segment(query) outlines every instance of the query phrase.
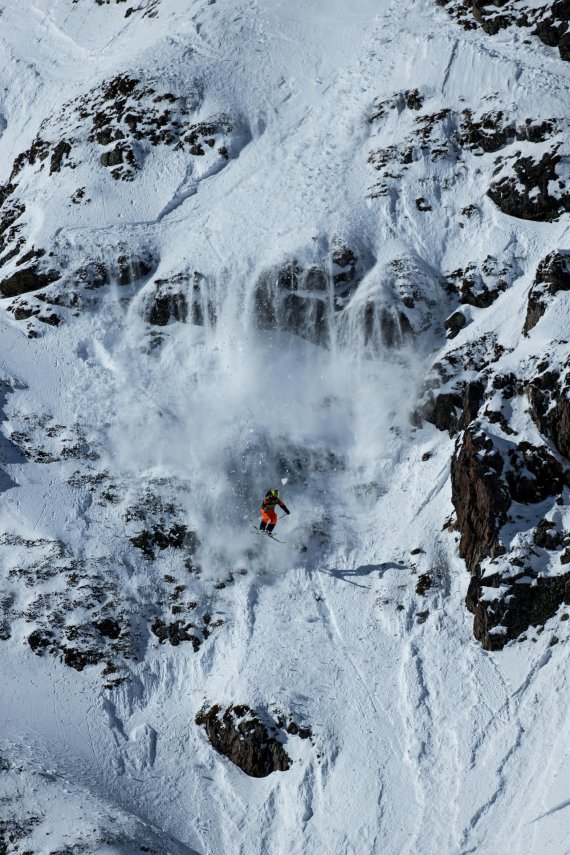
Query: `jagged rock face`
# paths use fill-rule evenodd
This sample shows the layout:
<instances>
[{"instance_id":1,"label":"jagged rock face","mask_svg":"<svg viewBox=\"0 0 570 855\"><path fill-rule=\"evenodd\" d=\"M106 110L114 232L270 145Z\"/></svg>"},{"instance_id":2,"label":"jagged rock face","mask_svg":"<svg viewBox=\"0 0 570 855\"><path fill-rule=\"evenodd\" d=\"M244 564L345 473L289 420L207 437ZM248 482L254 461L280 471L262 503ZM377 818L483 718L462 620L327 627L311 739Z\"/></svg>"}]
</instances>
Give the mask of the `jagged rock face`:
<instances>
[{"instance_id":1,"label":"jagged rock face","mask_svg":"<svg viewBox=\"0 0 570 855\"><path fill-rule=\"evenodd\" d=\"M50 270L43 272L36 266L32 266L17 271L0 282L0 294L4 297L11 297L39 290L60 279L61 275L58 271Z\"/></svg>"},{"instance_id":2,"label":"jagged rock face","mask_svg":"<svg viewBox=\"0 0 570 855\"><path fill-rule=\"evenodd\" d=\"M452 499L457 515L458 526L461 532L460 553L471 573L477 572L479 564L483 558L503 553L498 535L512 501L527 504L539 503L549 496L560 494L568 480L568 472L544 446L533 446L526 441L510 448L504 457L495 447L490 437L473 427L465 431L458 442L452 462Z\"/></svg>"},{"instance_id":3,"label":"jagged rock face","mask_svg":"<svg viewBox=\"0 0 570 855\"><path fill-rule=\"evenodd\" d=\"M465 179L466 171L459 169L459 164L471 164L487 183L488 195L503 212L519 218L551 222L570 208L570 188L567 169L566 142L563 130L568 124L564 118L516 120L498 104L490 109L466 107L461 111L445 108L430 112L427 98L411 114L402 96L395 95L392 99L376 102L370 121L375 135L381 142L388 127L391 144L373 148L367 160L377 176L369 198L388 196L395 201L404 176L408 184L415 180L417 189L416 208L427 215L438 208L447 195ZM486 284L467 281L463 302L488 305L496 298ZM478 206L473 204L462 209L458 224L461 229L466 227L465 221L478 214ZM442 180L438 164L446 161L454 179ZM426 172L435 190L429 198L420 192L426 185ZM494 102L496 96L488 95L484 100ZM525 143L524 154L518 143ZM393 143L395 137L400 139L398 146ZM499 293L505 286L496 284ZM501 151L498 159L490 156ZM475 167L474 158L480 161Z\"/></svg>"},{"instance_id":4,"label":"jagged rock face","mask_svg":"<svg viewBox=\"0 0 570 855\"><path fill-rule=\"evenodd\" d=\"M543 446L533 446L523 441L503 455L495 447L491 437L471 426L458 441L451 468L452 499L457 515L457 525L460 531L460 554L472 576L466 604L475 615L474 634L487 650L501 649L508 640L516 637L531 624L542 623L554 615L562 602L566 602L570 588L570 576L541 577L529 568L517 573L507 572L481 575L481 563L506 554L500 535L502 526L506 523L512 502L535 504L561 492L568 481L568 473L557 459ZM566 544L566 540L550 521L542 521L535 533L534 544L545 549L555 549ZM520 558L512 560L512 566L520 565ZM490 594L491 589L500 589L494 597Z\"/></svg>"},{"instance_id":5,"label":"jagged rock face","mask_svg":"<svg viewBox=\"0 0 570 855\"><path fill-rule=\"evenodd\" d=\"M220 706L216 705L208 710L202 711L196 718L196 723L204 727L209 740L215 750L229 759L250 777L263 778L276 771L287 771L293 763L284 749L283 742L276 738L280 732L278 725L264 716L265 721L260 720L258 713L245 705L231 706L224 711Z\"/></svg>"},{"instance_id":6,"label":"jagged rock face","mask_svg":"<svg viewBox=\"0 0 570 855\"><path fill-rule=\"evenodd\" d=\"M481 432L469 428L458 443L451 465L452 491L452 500L457 516L457 524L461 534L459 551L471 573L475 573L480 562L485 558L500 553L499 532L506 519L506 515L511 503L511 498L507 487L501 476L504 466L501 455L494 449L492 441Z\"/></svg>"},{"instance_id":7,"label":"jagged rock face","mask_svg":"<svg viewBox=\"0 0 570 855\"><path fill-rule=\"evenodd\" d=\"M530 404L530 414L540 431L546 436L551 438L559 452L565 457L570 458L570 387L567 374L563 379L557 370L546 370L532 378L528 386L527 391Z\"/></svg>"},{"instance_id":8,"label":"jagged rock face","mask_svg":"<svg viewBox=\"0 0 570 855\"><path fill-rule=\"evenodd\" d=\"M534 327L545 313L553 296L559 292L570 290L570 253L566 251L559 251L548 254L538 266L534 282L529 293L526 319L523 329L524 334L528 334Z\"/></svg>"},{"instance_id":9,"label":"jagged rock face","mask_svg":"<svg viewBox=\"0 0 570 855\"><path fill-rule=\"evenodd\" d=\"M338 244L320 264L304 265L295 260L265 272L259 278L254 297L254 318L259 329L283 329L328 349L334 342L371 355L377 355L387 348L398 348L417 340L418 333L425 331L434 323L434 307L440 298L440 283L418 268L410 258L396 258L370 272L370 262L345 246ZM366 299L360 299L358 288L366 273L374 277L375 287L368 290Z\"/></svg>"},{"instance_id":10,"label":"jagged rock face","mask_svg":"<svg viewBox=\"0 0 570 855\"><path fill-rule=\"evenodd\" d=\"M27 247L30 229L24 199L31 186L49 195L59 173L78 169L83 181L98 181L92 173L86 174L86 167L95 157L99 168L116 180L133 182L147 164L154 149L170 150L175 158L183 154L186 181L193 179L195 187L201 179L221 171L250 139L249 131L242 121L220 113L203 120L197 120L197 112L202 102L200 86L179 81L179 95L165 87L161 79L149 79L144 72L138 76L125 72L105 81L82 96L64 105L61 114L45 118L31 146L14 159L9 179L0 189L0 268L7 268L0 286L0 295L10 297L42 289L61 276L68 266L68 258L35 246ZM143 270L145 258L136 258L132 247L126 246L124 257L117 259L114 281L124 284L147 278L156 268L155 262ZM94 287L108 283L110 276L93 268L108 268L107 261L92 260L76 271L76 277ZM88 206L97 191L88 183L77 188L69 200L72 205ZM63 293L69 283L63 280L59 293ZM163 306L158 313L163 316L168 307Z\"/></svg>"},{"instance_id":11,"label":"jagged rock face","mask_svg":"<svg viewBox=\"0 0 570 855\"><path fill-rule=\"evenodd\" d=\"M523 504L540 502L549 496L559 494L562 490L567 480L566 473L559 461L550 454L544 446L536 447L527 442L520 442L516 449L509 449L508 454L511 467L506 473L506 478L512 499Z\"/></svg>"},{"instance_id":12,"label":"jagged rock face","mask_svg":"<svg viewBox=\"0 0 570 855\"><path fill-rule=\"evenodd\" d=\"M217 308L215 298L215 288L210 280L198 271L184 271L166 278L156 279L144 299L143 317L152 326L165 326L172 321L202 326L214 327L217 320Z\"/></svg>"},{"instance_id":13,"label":"jagged rock face","mask_svg":"<svg viewBox=\"0 0 570 855\"><path fill-rule=\"evenodd\" d=\"M522 156L519 152L504 159L496 160L499 178L491 184L487 194L505 214L523 219L545 222L551 222L570 210L570 186L567 181L567 173L561 171L563 160L556 146L552 151L547 152L540 157ZM552 191L552 187L558 187L556 194Z\"/></svg>"},{"instance_id":14,"label":"jagged rock face","mask_svg":"<svg viewBox=\"0 0 570 855\"><path fill-rule=\"evenodd\" d=\"M322 266L312 265L304 267L295 260L262 274L257 284L254 301L255 320L261 329L279 329L293 333L324 347L330 346L336 314L343 309L353 294L361 277L356 257L350 248L342 246L331 254L330 261Z\"/></svg>"},{"instance_id":15,"label":"jagged rock face","mask_svg":"<svg viewBox=\"0 0 570 855\"><path fill-rule=\"evenodd\" d=\"M570 573L551 577L536 577L524 572L508 577L497 574L480 579L476 576L472 577L466 601L467 606L474 615L474 634L486 650L501 650L507 641L518 637L530 626L542 625L556 614L561 604L570 604ZM501 596L493 599L493 591L501 588Z\"/></svg>"},{"instance_id":16,"label":"jagged rock face","mask_svg":"<svg viewBox=\"0 0 570 855\"><path fill-rule=\"evenodd\" d=\"M440 430L449 432L450 437L454 435L457 431L466 427L476 418L484 395L485 387L483 381L472 381L465 384L462 395L457 392L442 393L430 397L422 409L421 414L425 420L431 423Z\"/></svg>"},{"instance_id":17,"label":"jagged rock face","mask_svg":"<svg viewBox=\"0 0 570 855\"><path fill-rule=\"evenodd\" d=\"M520 28L528 29L531 34L535 35L545 44L551 47L558 47L560 58L566 61L570 60L570 36L568 29L570 14L568 0L556 0L552 3L535 5L525 0L436 0L437 5L446 7L465 29L471 29L479 25L488 35L494 35L513 24Z\"/></svg>"}]
</instances>

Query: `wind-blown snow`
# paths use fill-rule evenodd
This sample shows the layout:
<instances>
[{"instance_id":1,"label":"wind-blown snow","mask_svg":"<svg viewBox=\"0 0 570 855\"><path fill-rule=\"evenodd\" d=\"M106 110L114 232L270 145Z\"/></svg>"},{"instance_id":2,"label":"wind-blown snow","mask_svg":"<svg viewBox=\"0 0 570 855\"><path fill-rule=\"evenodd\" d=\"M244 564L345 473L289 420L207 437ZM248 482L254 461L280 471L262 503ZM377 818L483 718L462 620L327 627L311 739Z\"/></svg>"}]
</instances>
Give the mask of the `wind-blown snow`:
<instances>
[{"instance_id":1,"label":"wind-blown snow","mask_svg":"<svg viewBox=\"0 0 570 855\"><path fill-rule=\"evenodd\" d=\"M60 541L84 561L100 566L138 608L156 601L159 577L178 570L182 559L169 549L154 563L125 557L132 534L122 514L151 485L163 484L200 540L201 590L220 626L200 651L160 644L147 630L130 665L131 680L106 690L97 667L78 672L30 652L24 620L1 646L0 751L12 768L0 774L0 797L18 798L21 810L46 818L6 851L73 852L82 841L96 852L228 853L278 853L543 855L569 852L567 623L556 625L560 644L548 646L553 632L536 633L496 654L484 652L473 638L464 600L469 576L457 554L457 535L441 528L450 514L450 438L428 425L415 430L409 420L427 370L445 343L440 325L449 307L440 274L491 255L510 260L517 275L490 310L473 309L455 347L492 333L521 360L525 296L538 260L551 248L568 246L568 216L549 226L506 217L484 193L475 163L414 164L413 178L376 198L376 174L367 161L371 149L402 145L415 118L393 111L384 123L369 122L376 102L418 87L434 112L490 103L510 109L517 119L566 115L570 71L548 48L509 30L491 42L480 32L463 31L432 2L393 3L386 0L232 0L143 2L125 19L126 3L0 2L0 158L3 183L15 156L32 142L44 117L59 117L65 104L120 72L157 77L178 92L199 92L198 122L225 113L239 126L239 156L202 175L182 154L158 147L132 183L115 181L94 162L25 179L29 246L55 246L76 267L90 258L114 259L123 245L157 252L156 278L194 270L206 276L219 319L215 327L170 324L154 350L142 312L150 289L110 286L76 317L34 341L4 312L1 317L1 377L12 384L3 406L7 487L1 495L0 530L27 540ZM355 301L326 350L288 332L258 329L252 319L255 287L263 271L294 259L306 266L323 263L335 238L358 250L368 267L358 294L382 296L390 263L405 258L422 284L430 319L416 345L367 353ZM312 726L314 741L288 740L293 769L254 781L213 751L193 718L206 701L291 711ZM73 426L80 444L99 455L92 471L110 471L120 491L117 505L97 505L86 488L68 483L79 466L76 459L42 464L19 457L9 435L25 428L27 415L37 420L29 431L44 441L46 424ZM262 542L251 529L263 493L286 478L281 494L293 513L277 527L284 544ZM32 562L23 542L3 544L4 573ZM429 599L415 593L417 578L429 571L437 581ZM567 335L568 316L551 320L544 341ZM481 214L460 230L460 211L475 200ZM91 204L69 205L69 196L88 184ZM31 603L33 593L16 577L19 601ZM415 202L421 194L433 208L422 213Z\"/></svg>"}]
</instances>

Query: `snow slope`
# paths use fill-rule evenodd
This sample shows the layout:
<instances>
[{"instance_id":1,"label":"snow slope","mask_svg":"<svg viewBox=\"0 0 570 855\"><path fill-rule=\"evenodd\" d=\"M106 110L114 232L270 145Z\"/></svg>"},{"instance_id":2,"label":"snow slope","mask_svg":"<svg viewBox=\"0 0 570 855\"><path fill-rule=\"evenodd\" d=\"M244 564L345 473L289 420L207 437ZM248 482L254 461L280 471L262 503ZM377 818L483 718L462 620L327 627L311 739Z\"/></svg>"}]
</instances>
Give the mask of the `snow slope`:
<instances>
[{"instance_id":1,"label":"snow slope","mask_svg":"<svg viewBox=\"0 0 570 855\"><path fill-rule=\"evenodd\" d=\"M8 628L1 636L0 851L135 853L443 853L570 853L566 642L570 636L563 612L498 653L485 652L473 637L465 600L469 577L458 555L458 534L443 525L453 512L449 469L454 441L428 423L416 428L409 421L433 364L451 350L493 335L505 350L500 368L515 371L557 342L564 356L568 310L545 316L529 341L522 336L528 290L538 262L553 248L568 249L568 214L548 224L506 216L485 194L495 155L450 150L442 159L416 156L405 170L397 154L417 142L416 111L404 106L402 92L420 90L423 115L452 114L432 121L432 143L463 110L501 109L515 120L556 118L564 141L570 73L554 51L512 29L490 41L479 30L464 31L430 0L402 4L383 0L150 1L117 3L0 1L2 182L8 182L12 162L36 139L73 139L73 151L51 175L47 160L24 163L16 190L24 205L19 253L44 247L66 266L60 287L79 296L61 307L57 326L1 312L2 445L0 601ZM110 146L94 142L80 106L94 104L105 81L128 74L160 94L173 92L185 121L213 124L216 142L204 159L174 145L138 143L133 180L115 180L99 158ZM350 246L362 264L361 281L347 306L327 322L328 349L300 334L255 324L259 277L287 262L335 273L334 249ZM287 739L292 769L253 780L213 750L194 719L204 703L280 711L312 727L312 740ZM509 270L508 285L490 309L468 307L468 323L450 345L442 324L455 305L444 280L457 267L480 266L490 254ZM150 327L147 313L157 281L200 272L202 322ZM390 308L403 287L414 294L413 339L396 323L396 348L365 330L368 304ZM68 668L78 630L111 615L123 630L96 664ZM250 526L266 488L279 484L292 513L278 528L283 544L261 541ZM192 620L199 646L162 644L151 627L179 613ZM149 559L132 539L166 521L173 540ZM91 261L107 265L113 282L96 289L83 288L76 271ZM151 259L147 273L121 286L120 255ZM32 629L59 640L55 655L34 656L29 640ZM194 533L179 549L174 524ZM434 582L425 596L415 589L424 573ZM383 168L370 154L393 147ZM18 271L16 255L1 275ZM379 103L394 102L378 119ZM461 214L476 203L476 217Z\"/></svg>"}]
</instances>

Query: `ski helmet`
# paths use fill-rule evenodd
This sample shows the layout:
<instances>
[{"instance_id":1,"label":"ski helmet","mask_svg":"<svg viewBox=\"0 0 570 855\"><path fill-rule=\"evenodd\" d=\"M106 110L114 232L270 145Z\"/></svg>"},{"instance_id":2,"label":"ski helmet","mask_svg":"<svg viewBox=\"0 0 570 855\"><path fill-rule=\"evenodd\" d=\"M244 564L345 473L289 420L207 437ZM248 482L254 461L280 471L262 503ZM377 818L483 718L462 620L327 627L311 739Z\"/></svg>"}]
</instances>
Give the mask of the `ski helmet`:
<instances>
[{"instance_id":1,"label":"ski helmet","mask_svg":"<svg viewBox=\"0 0 570 855\"><path fill-rule=\"evenodd\" d=\"M279 490L277 489L272 489L271 491L271 495L275 497L279 497Z\"/></svg>"}]
</instances>

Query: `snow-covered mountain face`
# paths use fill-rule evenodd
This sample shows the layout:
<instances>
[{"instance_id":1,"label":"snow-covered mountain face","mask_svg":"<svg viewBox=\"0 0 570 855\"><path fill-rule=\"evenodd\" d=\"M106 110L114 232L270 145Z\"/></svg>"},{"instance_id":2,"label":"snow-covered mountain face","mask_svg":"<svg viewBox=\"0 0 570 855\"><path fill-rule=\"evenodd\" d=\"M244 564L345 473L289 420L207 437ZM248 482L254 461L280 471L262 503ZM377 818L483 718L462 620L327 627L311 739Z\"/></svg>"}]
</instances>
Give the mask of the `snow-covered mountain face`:
<instances>
[{"instance_id":1,"label":"snow-covered mountain face","mask_svg":"<svg viewBox=\"0 0 570 855\"><path fill-rule=\"evenodd\" d=\"M568 329L570 173L568 143L568 3L344 0L131 0L0 0L0 322L1 328L0 437L0 852L13 853L421 853L570 852L567 832L569 724L566 661L570 588ZM255 533L261 499L276 486L292 513L275 529L280 544Z\"/></svg>"}]
</instances>

